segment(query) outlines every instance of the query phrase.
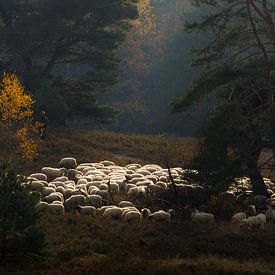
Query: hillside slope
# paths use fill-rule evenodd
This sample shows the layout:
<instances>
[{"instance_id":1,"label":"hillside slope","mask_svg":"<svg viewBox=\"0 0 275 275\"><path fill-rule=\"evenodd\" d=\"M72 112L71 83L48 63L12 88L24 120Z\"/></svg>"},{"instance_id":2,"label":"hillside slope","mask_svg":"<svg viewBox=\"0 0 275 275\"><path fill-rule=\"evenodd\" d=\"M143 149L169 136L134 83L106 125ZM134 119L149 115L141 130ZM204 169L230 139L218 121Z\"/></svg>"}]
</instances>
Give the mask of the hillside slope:
<instances>
[{"instance_id":1,"label":"hillside slope","mask_svg":"<svg viewBox=\"0 0 275 275\"><path fill-rule=\"evenodd\" d=\"M97 162L106 159L114 161L119 165L125 165L129 163L137 162L143 164L152 162L161 165L165 166L167 161L172 166L183 166L196 152L196 144L195 140L187 138L178 138L166 136L134 136L103 131L95 131L89 132L65 128L51 129L47 140L42 141L40 145L39 156L32 162L17 162L16 165L19 168L20 172L25 174L40 170L44 166L56 166L62 157L66 157L71 156L76 158L78 163L85 162Z\"/></svg>"},{"instance_id":2,"label":"hillside slope","mask_svg":"<svg viewBox=\"0 0 275 275\"><path fill-rule=\"evenodd\" d=\"M261 274L274 274L274 245L275 237L274 224L268 224L264 230L256 230L252 231L242 230L228 221L217 221L214 225L208 226L193 224L185 217L182 209L178 209L171 223L154 223L150 221L144 220L139 224L132 224L117 220L112 220L107 217L81 217L75 214L68 213L62 217L46 215L41 223L46 233L47 239L47 250L43 256L28 257L15 259L11 257L0 269L0 274L126 274ZM196 152L196 140L161 136L132 136L101 131L88 132L62 128L52 129L47 140L41 142L39 156L32 162L16 162L22 173L27 174L38 171L45 165L56 166L61 157L70 156L76 157L79 163L88 161L92 162L107 159L112 160L121 166L132 162L147 163L152 162L165 166L167 159L171 166L183 166Z\"/></svg>"}]
</instances>

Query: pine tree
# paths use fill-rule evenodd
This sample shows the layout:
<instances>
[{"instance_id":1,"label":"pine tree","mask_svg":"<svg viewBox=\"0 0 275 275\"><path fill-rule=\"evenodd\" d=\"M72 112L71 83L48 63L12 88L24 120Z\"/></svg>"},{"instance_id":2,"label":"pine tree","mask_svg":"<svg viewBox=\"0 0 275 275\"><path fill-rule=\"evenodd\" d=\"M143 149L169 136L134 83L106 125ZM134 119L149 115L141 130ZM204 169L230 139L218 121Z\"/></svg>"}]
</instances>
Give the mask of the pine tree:
<instances>
[{"instance_id":1,"label":"pine tree","mask_svg":"<svg viewBox=\"0 0 275 275\"><path fill-rule=\"evenodd\" d=\"M260 194L266 194L266 189L258 165L259 156L263 147L275 148L274 113L274 81L271 76L275 66L274 58L275 52L275 26L273 20L275 8L275 4L264 0L257 1L251 0L240 1L218 0L211 1L195 0L193 3L195 7L204 11L204 16L199 20L192 22L186 22L186 30L192 32L203 32L207 31L211 34L208 42L203 47L193 50L194 56L193 65L204 68L204 73L193 81L182 97L177 99L173 105L175 111L183 111L190 106L206 97L210 98L214 105L212 114L205 123L200 133L201 153L195 159L195 164L205 172L203 178L208 178L209 184L226 179L229 170L233 177L239 175L248 175L251 179L254 191ZM268 143L264 140L268 137L272 142ZM221 189L227 188L225 184Z\"/></svg>"},{"instance_id":2,"label":"pine tree","mask_svg":"<svg viewBox=\"0 0 275 275\"><path fill-rule=\"evenodd\" d=\"M41 209L39 210L35 207L41 197L35 192L30 192L30 186L22 176L17 175L16 171L13 166L6 162L1 162L0 165L0 247L1 259L3 260L10 255L21 255L24 253L40 253L45 245L44 234L37 226L43 213Z\"/></svg>"},{"instance_id":3,"label":"pine tree","mask_svg":"<svg viewBox=\"0 0 275 275\"><path fill-rule=\"evenodd\" d=\"M129 21L139 16L136 8L137 0L98 0L94 1L88 0L39 0L35 1L19 0L1 0L0 5L0 41L1 51L0 58L2 67L8 71L15 71L22 79L24 84L40 105L40 110L46 105L47 114L51 117L57 116L63 123L66 117L87 117L91 119L100 118L104 119L115 113L109 112L113 109L100 106L96 101L95 96L110 86L116 83L119 73L119 59L116 52L130 26ZM56 119L52 119L53 124Z\"/></svg>"}]
</instances>

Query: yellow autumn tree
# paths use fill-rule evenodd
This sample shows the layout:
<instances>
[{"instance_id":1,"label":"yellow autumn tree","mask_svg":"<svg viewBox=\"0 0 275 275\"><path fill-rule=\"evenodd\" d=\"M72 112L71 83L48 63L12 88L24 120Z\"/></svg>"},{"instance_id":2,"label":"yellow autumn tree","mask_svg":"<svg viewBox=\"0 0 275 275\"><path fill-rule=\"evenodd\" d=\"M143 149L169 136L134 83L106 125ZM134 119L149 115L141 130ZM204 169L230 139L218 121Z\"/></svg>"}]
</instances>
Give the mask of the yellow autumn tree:
<instances>
[{"instance_id":1,"label":"yellow autumn tree","mask_svg":"<svg viewBox=\"0 0 275 275\"><path fill-rule=\"evenodd\" d=\"M2 156L11 160L17 159L19 155L22 159L31 160L37 155L38 149L38 139L35 141L34 135L38 125L33 124L33 113L32 108L34 101L29 94L28 94L18 78L15 74L5 72L0 85L0 130L1 132L0 141L2 149Z\"/></svg>"}]
</instances>

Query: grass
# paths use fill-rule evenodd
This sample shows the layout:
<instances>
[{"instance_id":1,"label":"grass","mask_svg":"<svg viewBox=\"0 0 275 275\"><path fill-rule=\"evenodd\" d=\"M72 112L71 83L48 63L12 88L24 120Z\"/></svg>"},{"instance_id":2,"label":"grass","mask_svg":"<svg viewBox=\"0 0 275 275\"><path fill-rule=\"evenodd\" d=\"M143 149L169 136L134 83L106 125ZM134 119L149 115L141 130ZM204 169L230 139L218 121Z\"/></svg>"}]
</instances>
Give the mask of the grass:
<instances>
[{"instance_id":1,"label":"grass","mask_svg":"<svg viewBox=\"0 0 275 275\"><path fill-rule=\"evenodd\" d=\"M25 163L17 162L17 165L21 173L29 174L35 171L40 171L43 166L56 166L62 157L71 156L76 158L78 163L85 162L97 162L106 159L115 161L119 165L125 165L129 163L137 162L142 164L151 163L159 164L165 166L167 161L172 166L182 166L192 158L196 151L196 141L190 138L182 138L155 136L133 136L102 131L85 132L84 131L61 128L51 131L47 140L41 142L40 147L39 156L32 162Z\"/></svg>"},{"instance_id":2,"label":"grass","mask_svg":"<svg viewBox=\"0 0 275 275\"><path fill-rule=\"evenodd\" d=\"M0 274L118 274L242 274L275 274L275 225L268 225L266 229L253 232L241 231L228 222L217 222L214 226L207 228L195 225L181 218L181 213L177 213L178 218L170 224L159 224L146 221L139 225L127 224L123 222L100 218L96 219L67 214L63 217L45 217L41 225L46 229L48 245L47 254L43 256L29 257L17 261L11 260L6 262L5 266L0 267ZM132 136L101 131L87 132L61 128L52 130L47 140L41 142L39 156L32 162L17 162L20 172L26 175L38 171L44 166L56 166L62 157L71 156L75 157L79 163L84 162L96 162L106 159L115 161L119 165L124 165L135 162L143 164L154 163L164 166L168 160L171 166L183 166L197 153L197 143L192 139L157 136Z\"/></svg>"},{"instance_id":3,"label":"grass","mask_svg":"<svg viewBox=\"0 0 275 275\"><path fill-rule=\"evenodd\" d=\"M72 214L68 214L62 218L48 217L43 221L43 226L47 229L48 241L48 255L43 258L38 258L25 266L7 265L5 271L0 269L0 273L19 274L138 274L263 274L275 274L274 252L275 234L275 225L268 225L266 229L249 233L245 231L240 231L235 227L227 222L219 222L208 228L197 226L188 221L176 220L169 224L159 224L146 221L139 225L127 224L123 222L100 218L80 217Z\"/></svg>"}]
</instances>

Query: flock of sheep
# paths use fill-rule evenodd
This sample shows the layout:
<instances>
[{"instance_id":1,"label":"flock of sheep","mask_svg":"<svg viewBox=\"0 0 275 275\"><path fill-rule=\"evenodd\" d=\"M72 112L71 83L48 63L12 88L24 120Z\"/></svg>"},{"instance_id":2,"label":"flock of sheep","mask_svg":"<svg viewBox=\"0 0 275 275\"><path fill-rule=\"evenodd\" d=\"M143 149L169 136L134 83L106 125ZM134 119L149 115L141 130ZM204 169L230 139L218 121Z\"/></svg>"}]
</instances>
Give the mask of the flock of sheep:
<instances>
[{"instance_id":1,"label":"flock of sheep","mask_svg":"<svg viewBox=\"0 0 275 275\"><path fill-rule=\"evenodd\" d=\"M77 165L75 158L63 158L59 163L59 168L43 167L40 173L34 173L27 178L31 181L31 190L41 192L41 200L36 207L46 207L48 214L53 214L62 215L66 212L75 212L80 215L103 216L108 216L117 219L122 219L129 222L139 222L144 218L154 221L163 221L170 222L174 212L171 208L167 211L161 210L151 213L150 209L146 208L140 209L135 205L145 200L147 196L168 188L169 184L169 177L167 169L163 169L159 166L153 164L142 166L138 164L131 164L124 167L115 165L113 161L102 161L98 163L84 163ZM181 168L173 168L171 171L176 181L180 176L183 171ZM115 205L114 200L114 195L123 195L127 197L127 200L122 200Z\"/></svg>"},{"instance_id":2,"label":"flock of sheep","mask_svg":"<svg viewBox=\"0 0 275 275\"><path fill-rule=\"evenodd\" d=\"M80 215L89 215L94 217L101 216L105 216L130 222L140 223L142 219L146 219L158 222L170 222L175 213L173 209L160 210L153 212L147 207L143 207L148 198L154 198L157 194L178 190L194 190L201 190L202 187L194 185L189 185L182 179L186 170L179 167L168 169L164 169L158 165L153 164L141 165L136 163L127 165L125 167L116 165L114 162L105 160L97 163L82 163L78 165L75 158L62 158L58 166L60 168L43 167L39 173L31 174L28 178L30 181L32 191L40 192L42 198L37 206L45 208L49 214L62 215L68 212L74 212ZM244 212L236 213L231 220L241 226L246 225L251 229L255 225L259 225L263 228L267 218L270 220L275 220L275 210L273 210L272 202L270 200L266 214L261 213L248 218ZM213 214L203 212L193 209L191 216L193 222L208 224L214 223L215 219Z\"/></svg>"}]
</instances>

